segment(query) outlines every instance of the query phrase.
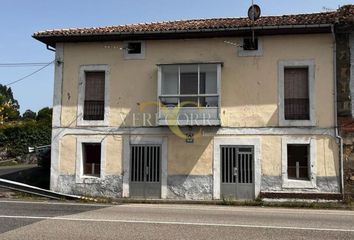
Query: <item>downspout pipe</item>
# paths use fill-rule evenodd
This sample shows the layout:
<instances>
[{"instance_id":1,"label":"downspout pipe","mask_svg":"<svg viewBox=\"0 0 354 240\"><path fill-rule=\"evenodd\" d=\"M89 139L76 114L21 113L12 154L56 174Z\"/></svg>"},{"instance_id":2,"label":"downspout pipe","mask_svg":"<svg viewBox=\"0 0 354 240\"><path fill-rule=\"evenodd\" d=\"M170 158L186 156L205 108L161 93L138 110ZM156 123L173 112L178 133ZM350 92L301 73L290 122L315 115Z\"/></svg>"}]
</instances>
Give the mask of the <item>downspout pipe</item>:
<instances>
[{"instance_id":1,"label":"downspout pipe","mask_svg":"<svg viewBox=\"0 0 354 240\"><path fill-rule=\"evenodd\" d=\"M332 23L331 27L331 31L333 39L333 86L334 106L334 123L335 137L338 139L340 147L340 151L339 155L340 159L340 178L341 184L340 182L341 188L341 193L344 200L344 193L345 195L344 186L344 173L343 152L343 138L340 136L339 131L338 125L337 106L337 60L336 58L337 56L336 37L335 33L334 26Z\"/></svg>"}]
</instances>

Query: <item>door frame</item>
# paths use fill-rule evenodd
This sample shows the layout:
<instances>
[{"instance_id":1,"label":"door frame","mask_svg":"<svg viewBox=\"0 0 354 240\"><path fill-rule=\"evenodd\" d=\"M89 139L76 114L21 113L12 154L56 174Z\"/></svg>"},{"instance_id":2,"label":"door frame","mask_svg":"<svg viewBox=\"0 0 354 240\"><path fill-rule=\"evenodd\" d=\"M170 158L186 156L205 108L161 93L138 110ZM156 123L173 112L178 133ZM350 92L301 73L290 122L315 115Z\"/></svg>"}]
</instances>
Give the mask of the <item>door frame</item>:
<instances>
[{"instance_id":1,"label":"door frame","mask_svg":"<svg viewBox=\"0 0 354 240\"><path fill-rule=\"evenodd\" d=\"M213 199L221 199L221 154L220 149L221 151L221 146L229 146L227 145L236 146L253 146L254 150L254 185L255 197L256 199L260 192L261 182L261 138L245 138L223 137L214 137L214 146L213 169Z\"/></svg>"},{"instance_id":2,"label":"door frame","mask_svg":"<svg viewBox=\"0 0 354 240\"><path fill-rule=\"evenodd\" d=\"M157 137L145 136L125 136L123 139L123 179L123 192L122 197L130 197L130 168L131 160L130 162L131 152L131 145L161 145L161 162L160 169L161 173L160 177L161 187L161 199L165 199L167 196L167 160L168 162L167 155L168 157L167 150L167 137L163 137L161 136Z\"/></svg>"}]
</instances>

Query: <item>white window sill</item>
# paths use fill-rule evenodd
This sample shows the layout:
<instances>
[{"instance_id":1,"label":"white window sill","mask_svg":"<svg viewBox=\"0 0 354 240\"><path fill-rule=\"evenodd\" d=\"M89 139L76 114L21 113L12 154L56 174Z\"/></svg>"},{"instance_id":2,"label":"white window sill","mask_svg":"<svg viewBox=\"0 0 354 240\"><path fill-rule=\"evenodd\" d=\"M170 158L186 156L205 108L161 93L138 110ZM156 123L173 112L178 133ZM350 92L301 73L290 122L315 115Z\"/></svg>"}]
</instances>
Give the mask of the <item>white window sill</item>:
<instances>
[{"instance_id":1,"label":"white window sill","mask_svg":"<svg viewBox=\"0 0 354 240\"><path fill-rule=\"evenodd\" d=\"M315 127L316 125L315 121L313 120L287 120L281 119L279 125L282 126L293 127L291 126L298 127Z\"/></svg>"},{"instance_id":2,"label":"white window sill","mask_svg":"<svg viewBox=\"0 0 354 240\"><path fill-rule=\"evenodd\" d=\"M102 127L106 127L108 126L108 122L105 120L96 120L98 121L92 120L86 120L78 119L77 124L77 126L91 126Z\"/></svg>"},{"instance_id":3,"label":"white window sill","mask_svg":"<svg viewBox=\"0 0 354 240\"><path fill-rule=\"evenodd\" d=\"M306 180L298 180L286 179L288 180L284 180L282 187L284 188L288 188L305 189L315 189L316 187L314 181Z\"/></svg>"},{"instance_id":4,"label":"white window sill","mask_svg":"<svg viewBox=\"0 0 354 240\"><path fill-rule=\"evenodd\" d=\"M99 183L103 180L103 176L102 175L100 176L96 176L84 175L76 178L76 183L89 184Z\"/></svg>"}]
</instances>

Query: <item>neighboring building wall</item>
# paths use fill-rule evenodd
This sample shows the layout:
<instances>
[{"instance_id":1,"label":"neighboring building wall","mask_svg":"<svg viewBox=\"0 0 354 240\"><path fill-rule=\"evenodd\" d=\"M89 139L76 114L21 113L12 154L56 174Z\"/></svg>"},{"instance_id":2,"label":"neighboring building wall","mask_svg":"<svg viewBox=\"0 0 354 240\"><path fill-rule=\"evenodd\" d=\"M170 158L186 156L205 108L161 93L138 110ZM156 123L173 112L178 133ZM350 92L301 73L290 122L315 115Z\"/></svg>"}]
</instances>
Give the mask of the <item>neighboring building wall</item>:
<instances>
[{"instance_id":1,"label":"neighboring building wall","mask_svg":"<svg viewBox=\"0 0 354 240\"><path fill-rule=\"evenodd\" d=\"M337 104L338 116L343 117L352 116L353 113L352 106L354 106L352 103L353 99L350 94L354 94L353 89L354 91L354 87L350 83L350 56L349 39L349 35L346 33L338 33L336 36L336 47L337 55L336 59L337 69L336 68L337 76Z\"/></svg>"},{"instance_id":2,"label":"neighboring building wall","mask_svg":"<svg viewBox=\"0 0 354 240\"><path fill-rule=\"evenodd\" d=\"M354 139L353 135L354 129L353 125L354 107L354 31L350 34L345 34L346 38L346 42L341 42L341 47L343 50L337 55L339 59L344 58L338 63L338 68L341 68L343 73L337 81L345 83L350 86L350 90L347 94L348 98L351 99L351 117L342 120L342 134L344 141L344 181L345 185L344 187L346 196L350 196L354 197L354 143Z\"/></svg>"}]
</instances>

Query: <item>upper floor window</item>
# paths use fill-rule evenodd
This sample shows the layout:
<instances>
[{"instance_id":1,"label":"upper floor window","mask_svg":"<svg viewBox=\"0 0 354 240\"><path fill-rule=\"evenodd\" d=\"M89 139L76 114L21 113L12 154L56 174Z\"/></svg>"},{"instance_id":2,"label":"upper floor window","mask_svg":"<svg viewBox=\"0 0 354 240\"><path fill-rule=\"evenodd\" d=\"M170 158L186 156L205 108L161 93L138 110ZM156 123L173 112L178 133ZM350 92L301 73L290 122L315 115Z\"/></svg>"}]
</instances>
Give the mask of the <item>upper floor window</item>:
<instances>
[{"instance_id":1,"label":"upper floor window","mask_svg":"<svg viewBox=\"0 0 354 240\"><path fill-rule=\"evenodd\" d=\"M263 50L262 39L257 37L254 38L254 39L251 37L246 37L244 38L243 38L241 44L240 42L241 47L239 48L238 49L238 56L243 57L255 57L262 56L263 54Z\"/></svg>"},{"instance_id":2,"label":"upper floor window","mask_svg":"<svg viewBox=\"0 0 354 240\"><path fill-rule=\"evenodd\" d=\"M105 80L105 72L99 71L101 72L85 72L85 89L84 112L84 117L83 115L84 120L104 120L104 110Z\"/></svg>"},{"instance_id":3,"label":"upper floor window","mask_svg":"<svg viewBox=\"0 0 354 240\"><path fill-rule=\"evenodd\" d=\"M292 68L284 68L284 100L285 116L285 120L310 120L309 103L309 94L308 67Z\"/></svg>"},{"instance_id":4,"label":"upper floor window","mask_svg":"<svg viewBox=\"0 0 354 240\"><path fill-rule=\"evenodd\" d=\"M316 122L315 117L315 65L313 60L288 60L286 61L280 61L278 65L279 87L279 125L284 126L314 126Z\"/></svg>"},{"instance_id":5,"label":"upper floor window","mask_svg":"<svg viewBox=\"0 0 354 240\"><path fill-rule=\"evenodd\" d=\"M253 38L255 39L249 38L244 38L243 41L243 50L251 51L254 50L258 50L258 38Z\"/></svg>"},{"instance_id":6,"label":"upper floor window","mask_svg":"<svg viewBox=\"0 0 354 240\"><path fill-rule=\"evenodd\" d=\"M77 124L80 126L108 126L108 113L109 105L108 107L109 91L109 79L110 73L108 65L84 65L80 67L79 79L78 98L78 111Z\"/></svg>"},{"instance_id":7,"label":"upper floor window","mask_svg":"<svg viewBox=\"0 0 354 240\"><path fill-rule=\"evenodd\" d=\"M124 43L124 59L128 60L133 59L144 59L145 57L145 42L143 41L128 41Z\"/></svg>"},{"instance_id":8,"label":"upper floor window","mask_svg":"<svg viewBox=\"0 0 354 240\"><path fill-rule=\"evenodd\" d=\"M220 79L220 64L183 64L179 65L163 65L159 66L159 90L160 107L166 107L171 108L176 107L181 108L181 114L183 113L185 120L193 114L197 121L203 112L213 119L218 120L218 115L220 95L219 89ZM203 108L209 110L202 110Z\"/></svg>"}]
</instances>

